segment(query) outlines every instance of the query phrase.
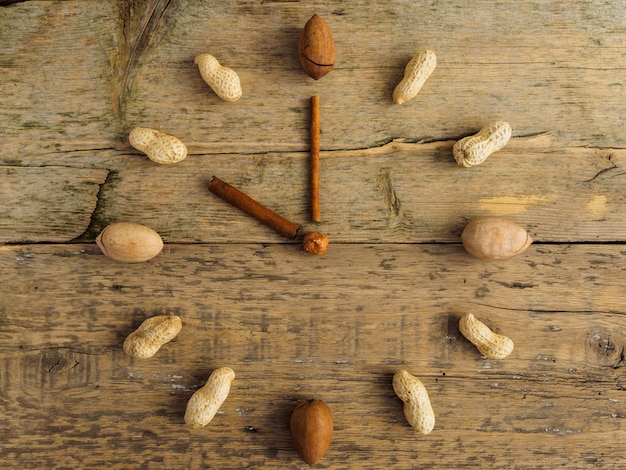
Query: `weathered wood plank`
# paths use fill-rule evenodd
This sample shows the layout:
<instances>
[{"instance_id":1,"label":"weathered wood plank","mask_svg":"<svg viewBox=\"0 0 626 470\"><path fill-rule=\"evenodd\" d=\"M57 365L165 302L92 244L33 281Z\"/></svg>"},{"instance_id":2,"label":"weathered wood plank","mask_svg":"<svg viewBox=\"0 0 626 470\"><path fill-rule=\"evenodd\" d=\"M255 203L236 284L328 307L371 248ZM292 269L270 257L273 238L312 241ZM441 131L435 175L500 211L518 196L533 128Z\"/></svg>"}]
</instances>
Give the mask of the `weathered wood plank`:
<instances>
[{"instance_id":1,"label":"weathered wood plank","mask_svg":"<svg viewBox=\"0 0 626 470\"><path fill-rule=\"evenodd\" d=\"M90 224L92 214L96 207L100 186L105 182L108 172L102 169L85 169L61 167L38 167L0 166L0 233L0 243L13 242L66 242L83 234Z\"/></svg>"},{"instance_id":2,"label":"weathered wood plank","mask_svg":"<svg viewBox=\"0 0 626 470\"><path fill-rule=\"evenodd\" d=\"M284 238L208 192L207 187L212 175L220 177L293 222L302 224L302 233L316 229L327 233L333 242L458 242L463 227L472 218L489 215L511 218L525 226L536 241L553 242L589 241L626 241L625 151L578 148L558 148L549 134L529 138L514 138L507 147L478 167L467 169L457 166L452 157L452 141L421 144L396 142L380 147L352 151L322 152L320 184L322 224L309 224L308 153L262 153L255 155L192 155L179 164L165 167L156 165L142 156L127 156L127 167L112 176L102 190L97 218L93 223L91 237L110 222L132 220L151 226L170 242L284 242Z\"/></svg>"},{"instance_id":3,"label":"weathered wood plank","mask_svg":"<svg viewBox=\"0 0 626 470\"><path fill-rule=\"evenodd\" d=\"M300 400L316 396L328 401L337 423L329 452L318 466L322 468L353 468L363 462L372 467L412 468L424 466L454 468L549 468L556 463L567 468L618 468L624 461L623 449L618 439L623 418L623 391L601 390L588 383L567 381L519 380L496 377L471 381L464 377L425 377L438 418L437 428L427 437L417 436L404 421L401 404L390 389L391 373L356 368L363 378L349 379L344 374L355 371L354 367L331 365L304 378L297 369L282 374L275 365L255 364L241 368L222 411L206 429L188 430L181 419L187 399L210 371L187 378L194 386L178 387L179 373L162 372L172 368L162 364L158 367L135 368L134 373L146 373L125 380L104 382L54 393L50 387L21 397L17 423L10 421L13 430L20 429L19 440L13 431L4 446L3 461L8 465L49 465L50 469L87 466L167 468L307 468L295 455L287 425L289 414ZM52 372L49 383L63 381L65 373L56 378ZM112 404L108 397L118 397L114 406L104 407L99 403Z\"/></svg>"},{"instance_id":4,"label":"weathered wood plank","mask_svg":"<svg viewBox=\"0 0 626 470\"><path fill-rule=\"evenodd\" d=\"M467 169L458 167L451 156L453 141L425 143L393 142L384 146L352 151L322 152L321 186L322 224L309 224L308 153L198 154L196 148L184 162L167 166L157 165L138 153L101 152L102 160L117 160L123 169L112 171L101 189L95 212L93 197L96 186L86 187L91 193L83 202L77 193L60 194L63 178L93 174L101 184L105 170L65 169L53 170L11 167L16 176L0 190L24 201L42 217L21 217L11 204L6 206L2 242L21 242L28 233L32 241L68 241L84 231L83 224L68 233L67 226L71 221L43 215L62 200L74 202L77 217L86 222L93 211L92 223L83 240L92 240L106 224L122 220L136 221L153 227L169 242L240 242L283 243L285 239L209 193L207 187L212 175L218 176L302 227L302 233L313 229L326 231L334 242L458 242L463 227L473 217L493 215L514 219L530 230L534 239L542 242L625 241L626 234L624 149L560 148L551 136L543 134L538 136L512 139L509 145L478 167ZM90 152L77 152L77 159L89 158ZM42 182L36 176L42 174L56 179Z\"/></svg>"},{"instance_id":5,"label":"weathered wood plank","mask_svg":"<svg viewBox=\"0 0 626 470\"><path fill-rule=\"evenodd\" d=\"M326 400L335 411L336 429L332 446L321 467L354 468L356 462L405 468L424 466L513 468L531 460L538 469L559 463L569 467L610 468L611 463L626 461L626 455L615 436L621 434L624 397L623 351L626 345L623 284L626 253L621 246L586 245L535 247L511 261L487 263L469 258L457 245L336 245L323 257L312 257L289 245L173 245L152 262L129 266L108 261L94 245L6 246L0 250L0 267L5 277L0 298L0 365L4 464L67 467L79 465L194 467L225 468L285 466L303 468L293 450L287 427L288 415L299 400L315 396ZM181 420L187 400L215 366L233 366L238 375L227 403L208 429L188 430ZM437 414L437 429L428 437L416 437L403 419L402 407L390 387L391 374L401 366L424 378ZM167 313L180 314L185 325L181 334L149 361L130 360L121 350L122 341L145 317ZM515 339L516 349L505 361L487 361L457 332L458 315L471 308L497 330Z\"/></svg>"},{"instance_id":6,"label":"weathered wood plank","mask_svg":"<svg viewBox=\"0 0 626 470\"><path fill-rule=\"evenodd\" d=\"M299 151L307 149L306 102L312 94L321 94L325 150L369 147L396 138L415 140L446 140L460 137L495 118L510 120L518 136L550 131L569 145L623 147L624 67L621 53L626 36L622 20L623 1L611 1L598 8L586 2L517 2L512 11L511 2L440 2L433 6L415 2L352 3L320 2L315 9L329 21L338 49L338 61L333 73L316 83L300 71L294 52L298 32L313 11L304 4L286 2L150 2L139 8L134 2L25 2L2 8L0 22L4 47L0 54L3 78L0 84L0 126L3 130L2 153L3 163L42 164L52 149L73 150L128 147L124 139L132 125L155 126L215 152L250 151ZM240 73L246 95L236 104L220 102L201 79L192 60L198 52L211 52ZM392 105L391 94L409 57L425 46L438 52L439 65L418 99L401 106ZM60 153L56 164L69 164L72 154Z\"/></svg>"},{"instance_id":7,"label":"weathered wood plank","mask_svg":"<svg viewBox=\"0 0 626 470\"><path fill-rule=\"evenodd\" d=\"M46 2L28 1L0 9L0 39L4 46L0 54L0 65L2 72L0 83L0 128L4 129L0 151L3 163L10 164L41 165L37 158L62 148L108 148L111 142L118 138L116 121L112 111L110 78L111 72L109 58L104 50L116 51L117 16L114 2ZM67 147L63 142L74 142ZM66 164L57 160L56 164Z\"/></svg>"},{"instance_id":8,"label":"weathered wood plank","mask_svg":"<svg viewBox=\"0 0 626 470\"><path fill-rule=\"evenodd\" d=\"M616 315L623 313L624 249L619 245L564 245L532 246L523 255L499 263L472 259L459 245L334 245L325 256L315 257L292 245L167 245L162 255L147 263L123 264L108 260L94 244L59 246L3 246L2 255L4 321L17 341L29 343L29 325L45 333L54 324L56 315L62 317L78 311L97 325L102 315L142 317L152 310L179 309L183 315L213 322L225 321L232 311L233 321L248 321L245 314L271 318L270 324L285 316L287 321L301 322L302 329L320 315L312 328L326 328L326 315L374 315L393 322L394 335L405 320L417 321L422 312L436 313L433 319L441 329L448 326L448 316L462 312L468 307L498 313L500 318L515 322L520 312L530 312L541 323L542 314L570 312ZM46 315L24 316L23 311L32 311L39 301ZM62 341L68 347L77 337L69 336ZM299 345L282 344L281 348L291 348ZM421 341L440 341L429 336ZM354 325L345 325L348 335ZM558 348L567 348L572 345L562 344ZM565 314L558 321L568 321Z\"/></svg>"}]
</instances>

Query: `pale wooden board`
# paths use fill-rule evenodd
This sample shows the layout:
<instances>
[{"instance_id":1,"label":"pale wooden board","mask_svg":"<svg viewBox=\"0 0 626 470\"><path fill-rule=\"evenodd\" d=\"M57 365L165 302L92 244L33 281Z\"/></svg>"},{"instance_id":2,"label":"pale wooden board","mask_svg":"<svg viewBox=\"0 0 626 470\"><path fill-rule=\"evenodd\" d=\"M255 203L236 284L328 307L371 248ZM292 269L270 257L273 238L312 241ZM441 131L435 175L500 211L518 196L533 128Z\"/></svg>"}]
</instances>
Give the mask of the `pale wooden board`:
<instances>
[{"instance_id":1,"label":"pale wooden board","mask_svg":"<svg viewBox=\"0 0 626 470\"><path fill-rule=\"evenodd\" d=\"M315 396L328 402L336 415L335 439L320 468L352 468L365 458L371 468L389 464L402 468L418 466L510 468L532 460L539 469L555 465L603 467L626 460L619 441L624 413L623 355L626 344L624 306L624 248L601 245L535 247L513 260L494 262L475 261L456 245L347 245L336 245L325 257L313 257L289 245L169 245L161 256L145 264L125 265L106 260L93 245L4 247L0 252L0 266L6 277L1 307L2 400L5 405L3 459L8 464L63 466L90 465L123 468L146 462L167 467L239 468L250 465L262 468L302 467L294 453L287 426L289 414L298 401ZM201 430L189 430L181 420L187 400L215 367L230 366L238 373L229 398L212 424ZM404 367L421 377L428 388L437 417L437 428L427 437L416 436L404 420L401 403L390 388L391 374ZM185 323L181 334L150 360L130 360L121 350L122 341L143 319L156 314L179 314ZM496 330L513 338L517 347L506 361L485 360L458 332L458 317L471 309Z\"/></svg>"},{"instance_id":2,"label":"pale wooden board","mask_svg":"<svg viewBox=\"0 0 626 470\"><path fill-rule=\"evenodd\" d=\"M96 207L100 187L105 182L108 172L101 169L82 169L62 167L36 167L0 166L0 201L0 243L13 242L38 242L42 241L55 242L66 242L83 234L90 225L92 214Z\"/></svg>"},{"instance_id":3,"label":"pale wooden board","mask_svg":"<svg viewBox=\"0 0 626 470\"><path fill-rule=\"evenodd\" d=\"M494 119L510 120L517 136L551 131L570 144L605 147L623 146L624 84L624 42L623 1L614 1L595 7L587 2L441 2L434 5L417 2L318 2L314 5L286 2L235 2L155 1L130 7L124 2L23 2L1 9L2 48L0 59L4 74L0 91L3 161L43 162L53 150L69 151L121 147L131 126L140 125L157 127L215 151L302 150L307 148L306 100L313 94L321 94L324 132L323 149L366 148L394 138L444 140L461 137ZM331 74L316 82L300 71L295 52L298 32L315 11L327 19L338 49L337 65ZM200 52L210 52L241 75L245 95L238 103L222 103L202 81L192 59ZM392 105L391 94L411 56L426 47L439 55L439 66L417 99L401 106ZM66 164L73 154L61 153L55 156L56 163Z\"/></svg>"},{"instance_id":4,"label":"pale wooden board","mask_svg":"<svg viewBox=\"0 0 626 470\"><path fill-rule=\"evenodd\" d=\"M524 226L537 242L626 241L626 222L624 218L624 149L562 148L555 152L553 136L543 135L515 139L480 166L468 169L459 167L452 157L453 141L422 144L396 142L369 149L322 153L321 186L322 224L310 224L308 153L269 152L257 154L191 155L181 163L166 166L155 164L139 153L102 152L102 160L121 162L121 169L112 171L55 167L5 167L5 173L13 175L0 190L7 201L2 240L6 242L37 241L69 241L78 236L91 241L108 224L124 220L142 223L156 229L167 242L252 242L283 243L284 238L211 194L207 188L212 175L216 175L301 227L301 235L314 229L328 232L332 242L458 242L460 234L468 220L482 216L497 216L511 218ZM89 176L97 179L76 188L86 191L84 199L76 190L63 192L67 181ZM49 215L64 204L70 204L77 217L58 217ZM17 216L28 208L29 215Z\"/></svg>"},{"instance_id":5,"label":"pale wooden board","mask_svg":"<svg viewBox=\"0 0 626 470\"><path fill-rule=\"evenodd\" d=\"M102 191L97 216L88 235L92 237L107 224L122 220L138 221L154 228L169 242L257 242L282 243L285 239L209 192L207 188L212 175L216 175L293 222L302 225L301 233L317 229L327 233L332 242L457 242L465 224L477 216L497 216L511 218L528 229L535 240L545 242L592 241L626 241L625 156L624 150L601 150L581 148L563 148L555 153L553 139L549 134L529 138L514 138L506 148L490 157L483 165L469 169L458 167L452 156L452 142L421 144L396 142L372 149L322 153L320 184L322 223L311 224L308 177L308 153L266 153L254 155L191 155L185 161L170 167L159 166L140 155L128 156L128 167L114 174Z\"/></svg>"},{"instance_id":6,"label":"pale wooden board","mask_svg":"<svg viewBox=\"0 0 626 470\"><path fill-rule=\"evenodd\" d=\"M207 188L212 175L220 177L293 222L301 225L301 235L314 229L328 232L332 242L458 242L461 231L469 220L482 216L499 216L513 219L528 229L535 240L541 242L603 241L626 241L625 151L620 149L562 148L556 152L553 135L542 135L515 139L480 166L468 169L459 167L452 158L452 141L422 144L395 142L376 148L348 151L323 152L321 158L322 224L310 223L308 153L267 152L254 155L238 154L219 155L193 154L181 163L165 166L154 163L139 153L103 153L104 157L123 161L123 169L113 171L56 167L5 167L4 184L0 191L6 203L3 221L0 225L1 241L8 242L36 241L40 242L69 241L78 236L91 241L108 224L120 221L133 221L153 227L168 242L254 242L283 243L284 238L211 194ZM69 184L86 178L85 184Z\"/></svg>"}]
</instances>

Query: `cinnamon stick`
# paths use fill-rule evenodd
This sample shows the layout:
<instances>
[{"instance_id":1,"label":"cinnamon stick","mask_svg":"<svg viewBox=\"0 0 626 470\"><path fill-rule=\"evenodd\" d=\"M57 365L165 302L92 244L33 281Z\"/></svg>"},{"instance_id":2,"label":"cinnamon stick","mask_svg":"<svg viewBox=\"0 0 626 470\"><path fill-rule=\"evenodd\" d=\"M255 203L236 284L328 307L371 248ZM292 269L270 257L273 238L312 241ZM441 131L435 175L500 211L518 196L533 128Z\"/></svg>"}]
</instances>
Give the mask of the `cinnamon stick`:
<instances>
[{"instance_id":1,"label":"cinnamon stick","mask_svg":"<svg viewBox=\"0 0 626 470\"><path fill-rule=\"evenodd\" d=\"M319 96L312 96L310 100L311 110L310 143L311 148L310 161L310 179L311 201L311 215L313 223L321 220L320 208L319 185L320 153L320 101Z\"/></svg>"},{"instance_id":2,"label":"cinnamon stick","mask_svg":"<svg viewBox=\"0 0 626 470\"><path fill-rule=\"evenodd\" d=\"M213 176L209 185L208 189L222 199L280 233L290 239L295 239L300 226L291 222L257 202L239 190L221 180L215 176Z\"/></svg>"}]
</instances>

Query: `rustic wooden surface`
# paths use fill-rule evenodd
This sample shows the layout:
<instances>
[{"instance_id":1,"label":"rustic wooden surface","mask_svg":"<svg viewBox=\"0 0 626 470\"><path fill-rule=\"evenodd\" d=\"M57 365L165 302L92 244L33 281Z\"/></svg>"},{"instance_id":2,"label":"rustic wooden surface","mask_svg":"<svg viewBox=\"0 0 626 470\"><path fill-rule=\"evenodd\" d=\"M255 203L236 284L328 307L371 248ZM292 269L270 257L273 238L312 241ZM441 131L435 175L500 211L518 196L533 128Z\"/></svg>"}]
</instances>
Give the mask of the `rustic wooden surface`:
<instances>
[{"instance_id":1,"label":"rustic wooden surface","mask_svg":"<svg viewBox=\"0 0 626 470\"><path fill-rule=\"evenodd\" d=\"M308 468L296 455L288 430L288 416L299 401L314 397L327 401L335 416L334 441L318 468L623 468L626 463L626 380L624 352L626 347L626 1L252 1L27 1L0 1L0 440L0 465L4 468ZM330 251L318 258L302 251L299 239L288 241L207 192L210 176L216 175L293 221L330 235ZM458 241L466 222L482 215L506 216L527 228L535 241L525 254L506 261L486 262L469 257ZM166 243L162 254L145 264L125 265L104 258L93 239L109 222L135 221L157 229ZM335 37L338 64L317 83L302 72L294 52L299 30L314 12L324 17ZM214 368L230 365L237 373L229 397L210 426L194 431L182 422L186 402ZM428 437L414 434L391 387L391 375L402 367L421 378L429 392L438 421ZM453 163L452 144L494 119L508 120L514 129L511 143L480 166L466 170ZM184 325L181 334L149 360L130 359L120 348L125 337L145 319L156 314L180 314ZM178 135L189 147L189 158L170 167L155 164L128 145L127 132L138 124ZM515 341L514 354L502 361L487 360L459 334L457 321L470 310ZM321 97L322 135L321 224L309 223L308 172L309 97ZM202 52L209 52L240 74L245 96L236 103L221 102L201 79L192 59ZM411 56L425 47L436 51L439 65L416 99L394 106L390 96Z\"/></svg>"}]
</instances>

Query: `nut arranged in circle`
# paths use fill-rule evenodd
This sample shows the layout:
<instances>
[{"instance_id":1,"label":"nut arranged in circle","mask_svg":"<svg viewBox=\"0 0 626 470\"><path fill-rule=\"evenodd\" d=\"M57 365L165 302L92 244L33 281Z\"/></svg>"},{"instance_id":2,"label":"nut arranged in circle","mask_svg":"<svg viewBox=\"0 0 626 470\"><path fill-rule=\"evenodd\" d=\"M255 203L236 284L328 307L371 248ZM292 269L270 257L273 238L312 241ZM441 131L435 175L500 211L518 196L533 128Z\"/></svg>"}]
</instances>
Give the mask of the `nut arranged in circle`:
<instances>
[{"instance_id":1,"label":"nut arranged in circle","mask_svg":"<svg viewBox=\"0 0 626 470\"><path fill-rule=\"evenodd\" d=\"M119 222L106 226L96 239L97 245L106 256L111 259L120 262L134 263L148 261L160 253L163 247L163 242L159 234L149 227L133 222Z\"/></svg>"},{"instance_id":2,"label":"nut arranged in circle","mask_svg":"<svg viewBox=\"0 0 626 470\"><path fill-rule=\"evenodd\" d=\"M222 66L216 58L209 54L199 54L195 59L195 64L197 64L201 75L204 80L217 95L217 96L226 101L233 102L239 100L242 95L242 90L239 76L235 71L230 68Z\"/></svg>"},{"instance_id":3,"label":"nut arranged in circle","mask_svg":"<svg viewBox=\"0 0 626 470\"><path fill-rule=\"evenodd\" d=\"M293 441L297 452L301 459L310 465L313 465L322 459L329 447L332 438L333 430L333 417L332 412L328 406L322 401L317 399L313 399L301 403L295 408L290 417L290 429Z\"/></svg>"},{"instance_id":4,"label":"nut arranged in circle","mask_svg":"<svg viewBox=\"0 0 626 470\"><path fill-rule=\"evenodd\" d=\"M506 121L497 121L484 126L477 134L463 138L455 143L453 147L453 153L455 160L459 166L469 167L481 164L493 153L503 148L508 142L512 134L511 126Z\"/></svg>"},{"instance_id":5,"label":"nut arranged in circle","mask_svg":"<svg viewBox=\"0 0 626 470\"><path fill-rule=\"evenodd\" d=\"M426 388L420 380L405 370L400 370L394 374L392 383L395 393L404 403L404 414L409 424L418 432L425 435L430 433L434 429L435 421L435 416Z\"/></svg>"},{"instance_id":6,"label":"nut arranged in circle","mask_svg":"<svg viewBox=\"0 0 626 470\"><path fill-rule=\"evenodd\" d=\"M184 143L176 137L151 128L139 127L134 127L129 134L129 143L136 149L146 154L150 160L156 163L163 164L170 164L179 162L185 159L187 155L187 149Z\"/></svg>"},{"instance_id":7,"label":"nut arranged in circle","mask_svg":"<svg viewBox=\"0 0 626 470\"><path fill-rule=\"evenodd\" d=\"M393 101L397 104L401 104L417 96L422 87L434 70L437 62L435 52L428 50L424 50L414 56L405 67L403 79L398 84L394 90L393 95Z\"/></svg>"},{"instance_id":8,"label":"nut arranged in circle","mask_svg":"<svg viewBox=\"0 0 626 470\"><path fill-rule=\"evenodd\" d=\"M481 353L488 358L493 359L502 359L510 355L514 348L514 343L510 338L493 332L488 326L479 320L471 313L466 313L461 318L459 322L459 329L463 336L476 346Z\"/></svg>"},{"instance_id":9,"label":"nut arranged in circle","mask_svg":"<svg viewBox=\"0 0 626 470\"><path fill-rule=\"evenodd\" d=\"M181 318L175 315L160 315L146 319L139 327L139 328L129 335L124 342L123 347L124 352L129 355L136 358L149 358L155 355L158 350L164 345L176 337L182 328L182 323Z\"/></svg>"},{"instance_id":10,"label":"nut arranged in circle","mask_svg":"<svg viewBox=\"0 0 626 470\"><path fill-rule=\"evenodd\" d=\"M217 413L229 395L231 384L235 377L235 373L230 367L223 367L213 371L204 386L197 390L188 401L184 417L185 423L194 428L200 428L209 424Z\"/></svg>"},{"instance_id":11,"label":"nut arranged in circle","mask_svg":"<svg viewBox=\"0 0 626 470\"><path fill-rule=\"evenodd\" d=\"M334 43L330 29L324 20L315 13L306 23L300 35L297 48L297 53L300 64L305 73L316 80L319 79L331 71L335 63L336 55Z\"/></svg>"},{"instance_id":12,"label":"nut arranged in circle","mask_svg":"<svg viewBox=\"0 0 626 470\"><path fill-rule=\"evenodd\" d=\"M472 220L465 228L460 236L464 247L468 253L480 259L493 260L499 260L506 259L524 252L532 244L533 240L524 228L513 221L497 217L485 217Z\"/></svg>"}]
</instances>

